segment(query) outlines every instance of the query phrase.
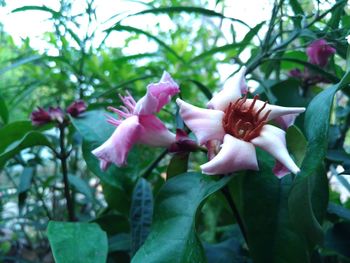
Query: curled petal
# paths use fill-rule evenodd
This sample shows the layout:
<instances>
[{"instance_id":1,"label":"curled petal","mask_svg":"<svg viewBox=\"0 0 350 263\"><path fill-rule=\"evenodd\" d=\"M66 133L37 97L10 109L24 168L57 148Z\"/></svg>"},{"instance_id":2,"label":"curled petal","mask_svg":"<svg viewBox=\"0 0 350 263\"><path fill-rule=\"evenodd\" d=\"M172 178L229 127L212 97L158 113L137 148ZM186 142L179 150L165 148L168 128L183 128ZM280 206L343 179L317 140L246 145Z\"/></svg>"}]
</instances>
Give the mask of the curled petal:
<instances>
[{"instance_id":1,"label":"curled petal","mask_svg":"<svg viewBox=\"0 0 350 263\"><path fill-rule=\"evenodd\" d=\"M201 166L202 172L206 174L224 174L247 169L254 170L258 170L258 165L254 145L250 143L236 138L230 135L226 134L223 141L222 147L218 154L210 161L202 165Z\"/></svg>"},{"instance_id":2,"label":"curled petal","mask_svg":"<svg viewBox=\"0 0 350 263\"><path fill-rule=\"evenodd\" d=\"M175 82L167 72L164 72L161 80L157 83L153 83L148 85L146 95L139 100L135 105L134 114L141 115L147 115L159 112L163 106L169 102L172 96L180 92L178 84Z\"/></svg>"},{"instance_id":3,"label":"curled petal","mask_svg":"<svg viewBox=\"0 0 350 263\"><path fill-rule=\"evenodd\" d=\"M327 64L330 56L336 52L335 48L334 48L330 45L329 45L325 39L320 39L313 41L308 47L306 51L307 55L308 55L310 63L317 65L321 67L325 67Z\"/></svg>"},{"instance_id":4,"label":"curled petal","mask_svg":"<svg viewBox=\"0 0 350 263\"><path fill-rule=\"evenodd\" d=\"M275 117L275 121L282 129L287 130L290 126L294 124L296 117L300 114L289 114L287 115L280 116L276 118Z\"/></svg>"},{"instance_id":5,"label":"curled petal","mask_svg":"<svg viewBox=\"0 0 350 263\"><path fill-rule=\"evenodd\" d=\"M245 76L246 68L242 67L240 71L235 75L233 77L230 85L225 85L225 86L220 92L213 96L213 98L208 102L207 107L213 109L220 110L224 111L226 109L230 102L234 102L236 100L240 98L242 93L244 94L247 93L247 86L245 80Z\"/></svg>"},{"instance_id":6,"label":"curled petal","mask_svg":"<svg viewBox=\"0 0 350 263\"><path fill-rule=\"evenodd\" d=\"M277 160L273 169L273 173L274 173L276 177L281 178L290 173L290 172L283 164L278 161Z\"/></svg>"},{"instance_id":7,"label":"curled petal","mask_svg":"<svg viewBox=\"0 0 350 263\"><path fill-rule=\"evenodd\" d=\"M259 147L268 152L278 161L290 171L296 175L300 170L294 162L287 151L285 139L285 133L283 130L271 125L264 125L264 126L259 136L251 140L251 143Z\"/></svg>"},{"instance_id":8,"label":"curled petal","mask_svg":"<svg viewBox=\"0 0 350 263\"><path fill-rule=\"evenodd\" d=\"M138 120L138 116L133 116L123 121L116 129L108 140L100 146L91 152L100 160L101 168L106 169L109 163L113 163L119 166L125 165L128 153L134 144L137 142L140 135L141 127Z\"/></svg>"},{"instance_id":9,"label":"curled petal","mask_svg":"<svg viewBox=\"0 0 350 263\"><path fill-rule=\"evenodd\" d=\"M306 108L302 107L285 107L274 105L268 104L268 103L264 106L265 102L264 102L260 100L256 100L254 107L254 111L259 112L260 110L259 117L263 117L269 110L271 112L268 116L267 120L272 120L282 116L289 115L293 115L295 116L290 116L285 119L285 121L289 118L290 118L289 122L293 123L295 119L299 114L304 112ZM250 105L253 101L253 99L247 99L247 107L251 106ZM289 117L294 117L294 119L293 119Z\"/></svg>"},{"instance_id":10,"label":"curled petal","mask_svg":"<svg viewBox=\"0 0 350 263\"><path fill-rule=\"evenodd\" d=\"M175 134L171 133L166 127L160 119L153 115L139 115L139 122L141 126L141 130L139 139L139 143L146 144L151 146L162 147L168 147L175 142Z\"/></svg>"},{"instance_id":11,"label":"curled petal","mask_svg":"<svg viewBox=\"0 0 350 263\"><path fill-rule=\"evenodd\" d=\"M225 113L219 110L203 109L192 105L185 102L180 99L175 100L180 108L180 114L185 123L192 131L196 136L198 140L199 144L203 144L210 140L216 139L222 141L225 134L222 124L222 120Z\"/></svg>"}]
</instances>

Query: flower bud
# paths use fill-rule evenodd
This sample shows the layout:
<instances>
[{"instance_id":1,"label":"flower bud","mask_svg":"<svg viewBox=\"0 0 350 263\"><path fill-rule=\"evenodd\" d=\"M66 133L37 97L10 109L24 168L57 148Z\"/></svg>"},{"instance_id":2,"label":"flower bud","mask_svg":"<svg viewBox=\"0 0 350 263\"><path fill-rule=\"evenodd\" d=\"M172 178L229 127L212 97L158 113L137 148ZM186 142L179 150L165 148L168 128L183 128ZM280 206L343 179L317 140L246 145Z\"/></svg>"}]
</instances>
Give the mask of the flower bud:
<instances>
[{"instance_id":1,"label":"flower bud","mask_svg":"<svg viewBox=\"0 0 350 263\"><path fill-rule=\"evenodd\" d=\"M73 117L77 117L82 113L86 111L87 106L85 102L81 100L77 100L72 103L67 107L66 112L72 116Z\"/></svg>"},{"instance_id":2,"label":"flower bud","mask_svg":"<svg viewBox=\"0 0 350 263\"><path fill-rule=\"evenodd\" d=\"M50 116L49 112L40 107L37 108L39 109L32 112L30 117L32 122L32 125L37 126L43 125L48 123L52 121L51 114Z\"/></svg>"},{"instance_id":3,"label":"flower bud","mask_svg":"<svg viewBox=\"0 0 350 263\"><path fill-rule=\"evenodd\" d=\"M309 58L309 62L313 64L317 65L321 67L325 67L327 64L330 56L336 52L335 48L328 44L326 40L322 39L320 39L313 41L307 48L307 54Z\"/></svg>"}]
</instances>

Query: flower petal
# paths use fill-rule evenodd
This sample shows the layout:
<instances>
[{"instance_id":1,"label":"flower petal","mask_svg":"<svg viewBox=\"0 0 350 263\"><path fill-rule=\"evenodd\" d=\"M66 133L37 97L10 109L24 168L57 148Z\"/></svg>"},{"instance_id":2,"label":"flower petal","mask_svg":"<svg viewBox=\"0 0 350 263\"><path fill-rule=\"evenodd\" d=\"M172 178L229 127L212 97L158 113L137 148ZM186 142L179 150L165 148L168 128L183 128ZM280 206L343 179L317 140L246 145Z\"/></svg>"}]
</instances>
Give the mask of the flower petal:
<instances>
[{"instance_id":1,"label":"flower petal","mask_svg":"<svg viewBox=\"0 0 350 263\"><path fill-rule=\"evenodd\" d=\"M271 111L267 119L268 120L272 120L282 116L294 114L294 120L299 114L304 112L306 108L302 107L285 107L274 105L268 104L268 102L264 108L264 104L266 103L260 100L256 100L254 107L254 110L257 112L263 108L263 109L259 115L259 117L263 117L268 111ZM253 101L253 99L247 99L247 100L246 104L248 108ZM291 121L294 122L294 121L295 120Z\"/></svg>"},{"instance_id":2,"label":"flower petal","mask_svg":"<svg viewBox=\"0 0 350 263\"><path fill-rule=\"evenodd\" d=\"M250 143L236 138L226 133L222 147L218 154L210 161L202 165L201 166L202 172L206 174L222 174L229 173L241 170L249 169L254 170L258 170L258 165L254 145Z\"/></svg>"},{"instance_id":3,"label":"flower petal","mask_svg":"<svg viewBox=\"0 0 350 263\"><path fill-rule=\"evenodd\" d=\"M158 83L153 83L148 85L146 95L139 100L135 105L134 114L139 115L147 115L159 112L163 106L169 102L172 96L180 92L178 84L175 82L167 72L164 72L161 79Z\"/></svg>"},{"instance_id":4,"label":"flower petal","mask_svg":"<svg viewBox=\"0 0 350 263\"><path fill-rule=\"evenodd\" d=\"M175 100L180 108L180 114L185 123L196 136L198 141L200 145L205 143L210 140L216 139L218 140L222 140L225 134L222 124L222 120L224 115L224 112L217 110L208 109L204 109L197 107L185 102L180 99Z\"/></svg>"},{"instance_id":5,"label":"flower petal","mask_svg":"<svg viewBox=\"0 0 350 263\"><path fill-rule=\"evenodd\" d=\"M290 173L290 172L283 164L278 161L277 160L273 169L273 173L274 173L276 177L281 178Z\"/></svg>"},{"instance_id":6,"label":"flower petal","mask_svg":"<svg viewBox=\"0 0 350 263\"><path fill-rule=\"evenodd\" d=\"M278 161L284 166L292 172L292 173L297 174L300 170L294 162L287 151L285 139L285 133L283 130L271 125L264 125L259 136L251 140L251 143L263 149L268 152Z\"/></svg>"},{"instance_id":7,"label":"flower petal","mask_svg":"<svg viewBox=\"0 0 350 263\"><path fill-rule=\"evenodd\" d=\"M225 86L220 92L213 96L213 98L207 103L207 107L213 109L220 110L224 111L226 109L230 102L233 102L240 98L242 93L244 94L247 93L247 86L245 80L245 76L246 68L242 67L240 71L236 74L233 76L232 81L230 85L225 85Z\"/></svg>"},{"instance_id":8,"label":"flower petal","mask_svg":"<svg viewBox=\"0 0 350 263\"><path fill-rule=\"evenodd\" d=\"M294 124L296 117L300 114L287 114L289 115L280 116L276 118L275 117L275 121L282 129L287 130L290 126Z\"/></svg>"},{"instance_id":9,"label":"flower petal","mask_svg":"<svg viewBox=\"0 0 350 263\"><path fill-rule=\"evenodd\" d=\"M161 147L168 147L175 142L175 134L171 133L166 127L160 119L153 115L139 115L139 122L142 128L138 142L152 146Z\"/></svg>"},{"instance_id":10,"label":"flower petal","mask_svg":"<svg viewBox=\"0 0 350 263\"><path fill-rule=\"evenodd\" d=\"M109 139L99 147L92 151L93 154L100 159L101 163L101 167L106 169L109 163L113 163L119 166L126 165L126 161L128 153L132 147L138 140L141 131L141 127L137 116L132 116L132 117L125 119L116 129Z\"/></svg>"}]
</instances>

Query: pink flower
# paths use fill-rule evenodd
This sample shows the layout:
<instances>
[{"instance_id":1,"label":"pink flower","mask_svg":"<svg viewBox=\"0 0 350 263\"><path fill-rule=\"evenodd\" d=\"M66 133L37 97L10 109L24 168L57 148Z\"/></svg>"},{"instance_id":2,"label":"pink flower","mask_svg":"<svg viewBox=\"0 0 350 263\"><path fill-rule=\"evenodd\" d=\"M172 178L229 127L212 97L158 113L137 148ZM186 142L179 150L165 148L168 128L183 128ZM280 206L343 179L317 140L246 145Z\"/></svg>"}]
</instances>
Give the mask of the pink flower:
<instances>
[{"instance_id":1,"label":"pink flower","mask_svg":"<svg viewBox=\"0 0 350 263\"><path fill-rule=\"evenodd\" d=\"M80 115L82 113L86 111L87 106L85 102L81 100L77 100L72 103L67 107L66 112L72 116L72 117L76 117Z\"/></svg>"},{"instance_id":2,"label":"pink flower","mask_svg":"<svg viewBox=\"0 0 350 263\"><path fill-rule=\"evenodd\" d=\"M214 145L210 142L217 140L222 143L221 148L217 155L201 166L202 172L206 174L224 174L247 169L258 170L258 165L256 156L255 147L257 146L270 153L277 161L276 166L273 170L276 176L281 177L285 175L287 170L297 174L300 170L294 162L287 151L285 139L285 131L266 123L271 120L275 120L286 128L293 124L296 116L300 113L304 112L305 108L291 108L272 105L262 101L256 96L252 99L247 99L247 96L241 97L241 93L246 93L247 87L244 80L245 68L242 68L239 73L235 77L235 84L232 89L228 88L224 88L209 101L207 105L209 109L202 109L187 103L177 98L177 102L180 108L180 113L185 123L192 131L198 139L199 144ZM213 147L209 147L209 155L212 155Z\"/></svg>"},{"instance_id":3,"label":"pink flower","mask_svg":"<svg viewBox=\"0 0 350 263\"><path fill-rule=\"evenodd\" d=\"M57 121L59 123L63 123L65 116L64 112L63 111L60 107L50 107L48 111L48 112L50 115L52 121Z\"/></svg>"},{"instance_id":4,"label":"pink flower","mask_svg":"<svg viewBox=\"0 0 350 263\"><path fill-rule=\"evenodd\" d=\"M40 107L38 107L38 110L32 112L30 117L32 122L32 125L37 126L43 125L47 123L51 122L51 119L52 120L50 115L49 112Z\"/></svg>"},{"instance_id":5,"label":"pink flower","mask_svg":"<svg viewBox=\"0 0 350 263\"><path fill-rule=\"evenodd\" d=\"M118 109L111 107L108 108L119 115L119 120L109 117L108 122L117 127L109 139L99 147L91 152L100 159L101 170L105 170L111 162L119 166L126 165L126 161L128 153L134 144L139 143L157 147L169 147L175 140L175 135L168 130L159 118L157 118L154 114L160 111L164 105L168 103L173 95L179 93L179 88L177 84L166 71L159 82L148 85L146 95L136 102L130 94L124 97L120 97L124 105Z\"/></svg>"},{"instance_id":6,"label":"pink flower","mask_svg":"<svg viewBox=\"0 0 350 263\"><path fill-rule=\"evenodd\" d=\"M309 62L313 64L317 65L321 67L325 67L327 65L329 57L336 52L335 48L334 48L328 44L326 40L322 39L320 39L313 41L307 48L307 54L309 58Z\"/></svg>"}]
</instances>

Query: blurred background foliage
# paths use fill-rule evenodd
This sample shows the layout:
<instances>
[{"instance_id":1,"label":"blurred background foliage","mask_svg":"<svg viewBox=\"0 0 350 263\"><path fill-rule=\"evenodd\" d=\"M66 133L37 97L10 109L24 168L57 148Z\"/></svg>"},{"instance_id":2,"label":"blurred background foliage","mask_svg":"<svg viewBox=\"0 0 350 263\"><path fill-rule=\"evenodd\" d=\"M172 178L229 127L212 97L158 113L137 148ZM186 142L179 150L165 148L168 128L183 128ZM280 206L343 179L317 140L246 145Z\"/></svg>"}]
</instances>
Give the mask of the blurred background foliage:
<instances>
[{"instance_id":1,"label":"blurred background foliage","mask_svg":"<svg viewBox=\"0 0 350 263\"><path fill-rule=\"evenodd\" d=\"M64 140L70 155L68 159L68 175L76 221L97 223L107 235L108 262L130 262L131 257L143 243L145 238L135 239L132 213L137 205L137 191L141 191L149 206L153 208L153 199L163 184L171 156L164 157L163 150L140 146L134 149L128 159L129 166L125 168L111 167L106 173L99 171L98 162L89 152L104 141L114 129L105 122L105 109L110 105L116 106L121 103L116 93L124 94L129 90L137 100L144 95L147 84L158 81L165 69L181 87L181 98L203 107L215 91L230 83L230 78L242 65L247 67L247 78L251 93L257 93L274 105L307 107L314 97L330 85L339 81L346 72L348 42L345 37L350 34L350 10L348 1L309 1L285 0L270 2L270 18L252 25L229 15L229 6L240 5L239 1L174 0L130 1L138 9L117 13L102 23L96 12L99 0L80 1L80 12L74 11L74 1L58 0L54 8L48 5L27 5L10 10L12 15L45 13L52 29L41 36L46 46L41 50L33 46L30 37L16 42L0 23L0 262L54 262L46 235L58 235L53 225L47 230L48 221L65 221L68 217L60 161L55 154L59 149L59 134L54 125L48 124L38 128L30 124L29 114L37 107L59 106L63 109L79 98L88 104L88 111L80 118L72 119ZM331 120L327 155L324 163L331 188L323 229L326 234L324 244L311 247L313 262L348 262L350 242L350 184L348 179L350 142L348 130L350 121L349 90L349 85L336 95ZM208 262L251 262L252 255L233 219L229 206L221 192L215 192L201 204L197 218L197 232L204 244ZM313 40L323 38L337 50L326 67L319 67L308 60L306 49ZM175 104L171 103L159 115L173 132L178 124ZM308 71L324 77L326 81L307 84L304 79L291 76L290 71L297 68L302 72ZM201 152L190 155L189 169L198 171L205 158ZM297 120L298 127L304 132L303 116ZM3 0L0 4L4 9L9 1ZM87 240L82 240L81 246L88 247ZM260 9L258 0L252 9ZM50 240L51 245L58 246L55 240ZM135 27L135 20L144 22L141 27L139 22ZM56 262L69 262L62 258ZM148 179L142 183L141 177Z\"/></svg>"}]
</instances>

